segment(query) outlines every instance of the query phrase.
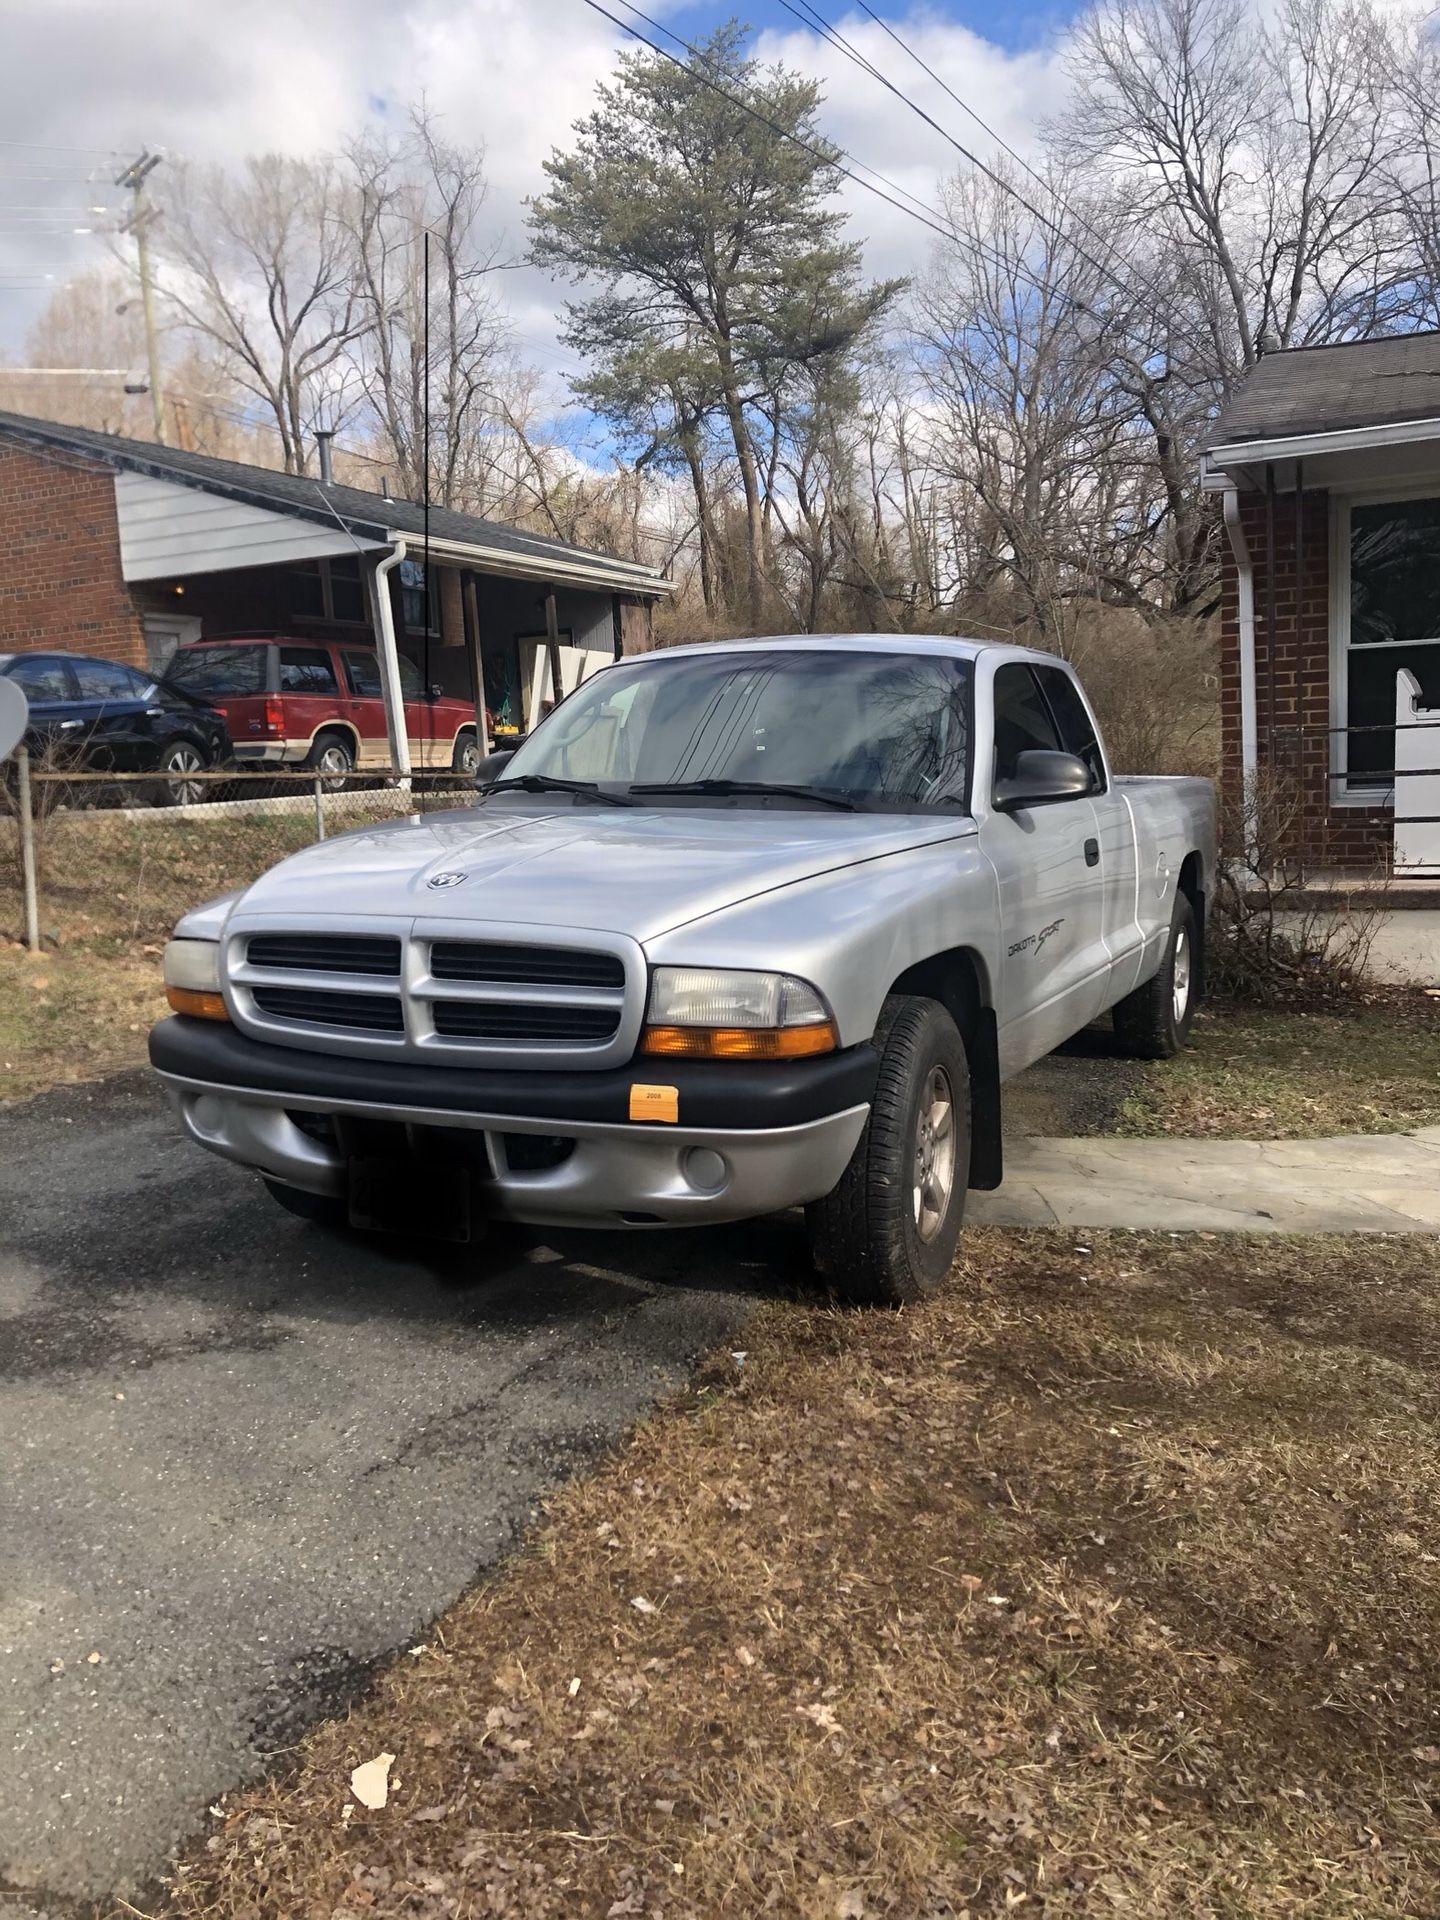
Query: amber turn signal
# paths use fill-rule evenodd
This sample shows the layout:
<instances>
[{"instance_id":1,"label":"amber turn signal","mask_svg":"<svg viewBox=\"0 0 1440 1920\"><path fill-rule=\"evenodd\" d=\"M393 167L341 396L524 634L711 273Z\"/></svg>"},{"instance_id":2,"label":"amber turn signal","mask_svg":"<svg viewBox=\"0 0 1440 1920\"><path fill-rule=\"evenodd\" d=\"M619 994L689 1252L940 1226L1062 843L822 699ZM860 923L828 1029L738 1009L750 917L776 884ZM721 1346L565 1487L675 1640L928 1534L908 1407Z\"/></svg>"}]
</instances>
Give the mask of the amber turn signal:
<instances>
[{"instance_id":1,"label":"amber turn signal","mask_svg":"<svg viewBox=\"0 0 1440 1920\"><path fill-rule=\"evenodd\" d=\"M171 985L166 988L167 1001L173 1012L193 1017L212 1020L228 1021L229 1015L222 995L217 992L196 990Z\"/></svg>"},{"instance_id":2,"label":"amber turn signal","mask_svg":"<svg viewBox=\"0 0 1440 1920\"><path fill-rule=\"evenodd\" d=\"M826 1022L779 1028L718 1028L651 1026L643 1031L639 1049L644 1054L715 1059L781 1060L812 1056L835 1050L839 1042L833 1022Z\"/></svg>"}]
</instances>

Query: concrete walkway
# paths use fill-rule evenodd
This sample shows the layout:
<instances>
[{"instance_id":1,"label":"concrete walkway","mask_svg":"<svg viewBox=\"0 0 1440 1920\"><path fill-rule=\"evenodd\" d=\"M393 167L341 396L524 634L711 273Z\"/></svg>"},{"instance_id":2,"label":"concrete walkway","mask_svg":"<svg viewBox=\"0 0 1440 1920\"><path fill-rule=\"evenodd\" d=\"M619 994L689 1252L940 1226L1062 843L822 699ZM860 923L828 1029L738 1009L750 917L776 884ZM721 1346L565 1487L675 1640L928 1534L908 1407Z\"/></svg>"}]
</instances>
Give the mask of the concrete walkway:
<instances>
[{"instance_id":1,"label":"concrete walkway","mask_svg":"<svg viewBox=\"0 0 1440 1920\"><path fill-rule=\"evenodd\" d=\"M1440 1233L1440 1126L1398 1134L1278 1141L1092 1138L1007 1140L1005 1183L997 1192L971 1194L966 1220L989 1225L1105 1227L1183 1231L1363 1232L1384 1231Z\"/></svg>"}]
</instances>

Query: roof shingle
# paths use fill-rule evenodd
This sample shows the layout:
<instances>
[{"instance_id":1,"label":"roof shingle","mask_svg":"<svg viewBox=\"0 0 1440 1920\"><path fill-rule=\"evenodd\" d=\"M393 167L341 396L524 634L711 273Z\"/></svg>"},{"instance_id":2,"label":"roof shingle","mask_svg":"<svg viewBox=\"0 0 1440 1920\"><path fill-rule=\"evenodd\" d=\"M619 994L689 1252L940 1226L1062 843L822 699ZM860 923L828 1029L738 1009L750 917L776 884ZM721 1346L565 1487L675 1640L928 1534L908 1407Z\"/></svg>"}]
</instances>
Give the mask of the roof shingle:
<instances>
[{"instance_id":1,"label":"roof shingle","mask_svg":"<svg viewBox=\"0 0 1440 1920\"><path fill-rule=\"evenodd\" d=\"M1242 381L1207 436L1208 447L1433 419L1440 439L1440 331L1389 336L1375 340L1279 351L1265 355Z\"/></svg>"},{"instance_id":2,"label":"roof shingle","mask_svg":"<svg viewBox=\"0 0 1440 1920\"><path fill-rule=\"evenodd\" d=\"M332 525L337 517L358 537L382 538L388 533L422 536L426 526L423 506L346 485L324 485L315 477L291 475L246 463L0 411L0 438L12 438L97 458L110 465L241 499L256 505ZM598 583L613 572L615 587L644 593L643 575L652 576L657 594L668 590L657 569L520 530L507 524L431 506L428 528L433 539L490 548L526 559L585 566L595 572Z\"/></svg>"}]
</instances>

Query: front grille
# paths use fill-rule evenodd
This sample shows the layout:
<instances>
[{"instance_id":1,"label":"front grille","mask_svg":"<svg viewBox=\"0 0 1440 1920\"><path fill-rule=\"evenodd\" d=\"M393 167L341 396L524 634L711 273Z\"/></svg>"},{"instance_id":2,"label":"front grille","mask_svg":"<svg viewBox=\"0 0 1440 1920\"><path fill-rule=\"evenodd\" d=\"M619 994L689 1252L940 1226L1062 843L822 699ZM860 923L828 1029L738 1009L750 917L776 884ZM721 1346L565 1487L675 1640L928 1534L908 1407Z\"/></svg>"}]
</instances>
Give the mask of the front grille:
<instances>
[{"instance_id":1,"label":"front grille","mask_svg":"<svg viewBox=\"0 0 1440 1920\"><path fill-rule=\"evenodd\" d=\"M572 1042L593 1044L612 1038L619 1028L620 1008L499 1004L477 1001L436 1001L433 1005L435 1032L449 1038L482 1039L515 1042Z\"/></svg>"},{"instance_id":2,"label":"front grille","mask_svg":"<svg viewBox=\"0 0 1440 1920\"><path fill-rule=\"evenodd\" d=\"M251 989L256 1006L271 1017L318 1027L384 1033L402 1033L405 1027L399 998L381 994L353 994L336 991L256 985Z\"/></svg>"},{"instance_id":3,"label":"front grille","mask_svg":"<svg viewBox=\"0 0 1440 1920\"><path fill-rule=\"evenodd\" d=\"M644 986L643 967L614 936L598 935L592 948L578 934L555 946L518 933L515 940L462 926L423 920L409 925L379 918L344 932L305 924L241 926L226 944L224 964L237 1024L277 1043L473 1067L480 1065L610 1067L618 1064L634 1044Z\"/></svg>"},{"instance_id":4,"label":"front grille","mask_svg":"<svg viewBox=\"0 0 1440 1920\"><path fill-rule=\"evenodd\" d=\"M399 978L402 946L397 937L375 936L321 935L301 933L275 933L250 936L246 947L249 964L270 969L355 974Z\"/></svg>"},{"instance_id":5,"label":"front grille","mask_svg":"<svg viewBox=\"0 0 1440 1920\"><path fill-rule=\"evenodd\" d=\"M472 982L624 989L625 966L617 954L489 942L443 940L434 942L431 952L431 972L436 979Z\"/></svg>"}]
</instances>

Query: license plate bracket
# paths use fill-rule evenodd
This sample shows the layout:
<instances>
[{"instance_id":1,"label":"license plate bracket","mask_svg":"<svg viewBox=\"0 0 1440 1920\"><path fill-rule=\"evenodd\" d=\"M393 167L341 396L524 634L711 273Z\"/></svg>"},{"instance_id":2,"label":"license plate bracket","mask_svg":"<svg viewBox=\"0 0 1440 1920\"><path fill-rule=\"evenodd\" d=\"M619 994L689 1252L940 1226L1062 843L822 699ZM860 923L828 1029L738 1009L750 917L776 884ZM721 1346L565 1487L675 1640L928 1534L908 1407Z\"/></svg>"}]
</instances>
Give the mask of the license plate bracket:
<instances>
[{"instance_id":1,"label":"license plate bracket","mask_svg":"<svg viewBox=\"0 0 1440 1920\"><path fill-rule=\"evenodd\" d=\"M347 1167L347 1194L350 1225L367 1231L400 1234L463 1243L481 1236L484 1216L477 1202L474 1175L464 1167L425 1164L401 1157L387 1158L351 1157Z\"/></svg>"}]
</instances>

